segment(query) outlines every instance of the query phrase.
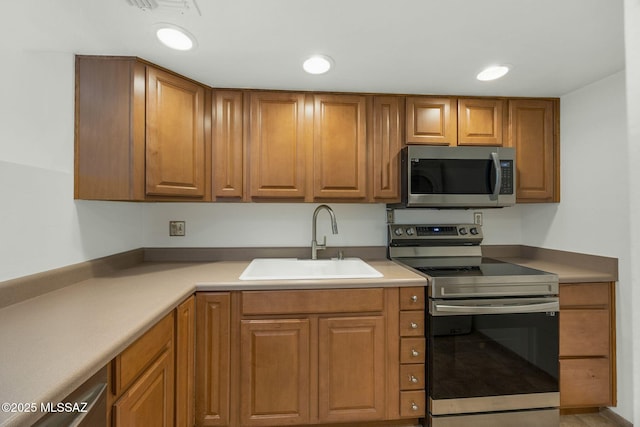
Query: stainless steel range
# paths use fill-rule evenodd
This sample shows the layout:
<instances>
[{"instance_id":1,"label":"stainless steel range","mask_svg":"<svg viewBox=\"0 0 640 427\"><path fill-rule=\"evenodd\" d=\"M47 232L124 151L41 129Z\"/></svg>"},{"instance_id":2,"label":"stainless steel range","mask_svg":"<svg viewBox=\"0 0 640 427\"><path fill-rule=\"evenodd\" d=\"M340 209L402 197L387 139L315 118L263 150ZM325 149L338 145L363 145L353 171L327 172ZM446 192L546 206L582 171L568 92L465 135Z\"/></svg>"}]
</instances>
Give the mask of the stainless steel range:
<instances>
[{"instance_id":1,"label":"stainless steel range","mask_svg":"<svg viewBox=\"0 0 640 427\"><path fill-rule=\"evenodd\" d=\"M482 257L481 243L483 238L481 226L471 224L441 225L411 225L389 224L389 257L427 277L429 284L427 291L429 304L426 315L428 359L427 423L433 427L525 426L542 427L559 425L558 342L558 277L554 274Z\"/></svg>"}]
</instances>

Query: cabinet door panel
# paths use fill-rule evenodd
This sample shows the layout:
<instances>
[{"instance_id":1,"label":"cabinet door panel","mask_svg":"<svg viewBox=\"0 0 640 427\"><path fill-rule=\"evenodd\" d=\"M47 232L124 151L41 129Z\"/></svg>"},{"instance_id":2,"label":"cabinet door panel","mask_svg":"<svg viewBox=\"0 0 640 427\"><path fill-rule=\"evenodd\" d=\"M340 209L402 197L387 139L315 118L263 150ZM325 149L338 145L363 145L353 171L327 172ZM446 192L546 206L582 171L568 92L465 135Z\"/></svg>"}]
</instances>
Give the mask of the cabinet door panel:
<instances>
[{"instance_id":1,"label":"cabinet door panel","mask_svg":"<svg viewBox=\"0 0 640 427\"><path fill-rule=\"evenodd\" d=\"M314 95L314 198L364 198L366 194L366 126L366 104L364 96L333 95Z\"/></svg>"},{"instance_id":2,"label":"cabinet door panel","mask_svg":"<svg viewBox=\"0 0 640 427\"><path fill-rule=\"evenodd\" d=\"M554 106L552 101L546 100L509 100L509 114L510 132L509 145L516 148L517 186L517 202L558 202L557 185L556 181L559 177L554 136Z\"/></svg>"},{"instance_id":3,"label":"cabinet door panel","mask_svg":"<svg viewBox=\"0 0 640 427\"><path fill-rule=\"evenodd\" d=\"M333 318L320 319L319 326L319 416L321 422L369 420L383 419L385 415L385 353L384 316L370 316L368 317Z\"/></svg>"},{"instance_id":4,"label":"cabinet door panel","mask_svg":"<svg viewBox=\"0 0 640 427\"><path fill-rule=\"evenodd\" d=\"M147 73L146 185L146 195L203 197L205 186L205 142L204 113L205 91L203 87L169 73L148 66Z\"/></svg>"},{"instance_id":5,"label":"cabinet door panel","mask_svg":"<svg viewBox=\"0 0 640 427\"><path fill-rule=\"evenodd\" d=\"M275 319L271 320L242 320L241 325L241 336L240 387L241 391L240 414L241 424L247 426L303 424L309 423L310 364L310 328L308 319Z\"/></svg>"},{"instance_id":6,"label":"cabinet door panel","mask_svg":"<svg viewBox=\"0 0 640 427\"><path fill-rule=\"evenodd\" d=\"M587 358L585 359L568 359L560 360L560 403L561 407L593 407L608 406L612 405L610 365L609 359L605 358Z\"/></svg>"},{"instance_id":7,"label":"cabinet door panel","mask_svg":"<svg viewBox=\"0 0 640 427\"><path fill-rule=\"evenodd\" d=\"M199 293L196 297L196 340L197 344L196 355L196 386L195 413L197 425L202 426L229 426L230 412L229 406L230 384L230 295L226 293Z\"/></svg>"},{"instance_id":8,"label":"cabinet door panel","mask_svg":"<svg viewBox=\"0 0 640 427\"><path fill-rule=\"evenodd\" d=\"M456 145L457 139L457 103L456 98L412 97L406 97L406 134L407 142L411 144L444 145Z\"/></svg>"},{"instance_id":9,"label":"cabinet door panel","mask_svg":"<svg viewBox=\"0 0 640 427\"><path fill-rule=\"evenodd\" d=\"M243 196L243 163L244 159L243 140L243 94L239 91L214 91L214 102L215 122L213 130L213 193L215 197L230 197L239 198Z\"/></svg>"},{"instance_id":10,"label":"cabinet door panel","mask_svg":"<svg viewBox=\"0 0 640 427\"><path fill-rule=\"evenodd\" d=\"M293 93L252 93L250 104L250 134L249 139L250 161L250 184L252 197L287 198L303 198L305 193L305 166L307 142L305 132L304 95Z\"/></svg>"},{"instance_id":11,"label":"cabinet door panel","mask_svg":"<svg viewBox=\"0 0 640 427\"><path fill-rule=\"evenodd\" d=\"M176 308L176 371L175 375L176 381L175 387L176 393L176 427L189 427L194 425L194 382L195 376L194 369L195 355L195 298L192 296Z\"/></svg>"},{"instance_id":12,"label":"cabinet door panel","mask_svg":"<svg viewBox=\"0 0 640 427\"><path fill-rule=\"evenodd\" d=\"M173 352L171 348L161 354L161 355L114 405L114 423L115 427L140 426L150 426L169 427L173 425L174 419L174 388Z\"/></svg>"},{"instance_id":13,"label":"cabinet door panel","mask_svg":"<svg viewBox=\"0 0 640 427\"><path fill-rule=\"evenodd\" d=\"M497 99L458 99L458 145L503 146L503 127L504 101Z\"/></svg>"},{"instance_id":14,"label":"cabinet door panel","mask_svg":"<svg viewBox=\"0 0 640 427\"><path fill-rule=\"evenodd\" d=\"M373 175L372 182L374 199L390 201L399 201L400 195L399 173L400 163L399 155L402 143L400 103L402 98L396 97L374 97L373 104L372 152L372 164L370 168Z\"/></svg>"},{"instance_id":15,"label":"cabinet door panel","mask_svg":"<svg viewBox=\"0 0 640 427\"><path fill-rule=\"evenodd\" d=\"M588 309L567 309L560 312L559 326L560 335L559 342L559 356L607 356L610 351L610 314L608 310Z\"/></svg>"}]
</instances>

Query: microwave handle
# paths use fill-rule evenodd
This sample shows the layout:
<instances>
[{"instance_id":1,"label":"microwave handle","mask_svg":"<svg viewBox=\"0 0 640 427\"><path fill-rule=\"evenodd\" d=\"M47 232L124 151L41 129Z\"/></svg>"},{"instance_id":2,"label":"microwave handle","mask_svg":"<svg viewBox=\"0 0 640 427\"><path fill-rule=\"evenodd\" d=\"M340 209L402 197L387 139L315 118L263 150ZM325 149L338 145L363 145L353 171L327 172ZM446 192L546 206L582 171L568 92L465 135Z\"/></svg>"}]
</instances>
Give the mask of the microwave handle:
<instances>
[{"instance_id":1,"label":"microwave handle","mask_svg":"<svg viewBox=\"0 0 640 427\"><path fill-rule=\"evenodd\" d=\"M497 200L498 198L501 187L501 181L502 175L500 161L499 156L497 152L492 152L491 155L493 162L494 167L496 174L496 179L493 191L491 198L493 200Z\"/></svg>"}]
</instances>

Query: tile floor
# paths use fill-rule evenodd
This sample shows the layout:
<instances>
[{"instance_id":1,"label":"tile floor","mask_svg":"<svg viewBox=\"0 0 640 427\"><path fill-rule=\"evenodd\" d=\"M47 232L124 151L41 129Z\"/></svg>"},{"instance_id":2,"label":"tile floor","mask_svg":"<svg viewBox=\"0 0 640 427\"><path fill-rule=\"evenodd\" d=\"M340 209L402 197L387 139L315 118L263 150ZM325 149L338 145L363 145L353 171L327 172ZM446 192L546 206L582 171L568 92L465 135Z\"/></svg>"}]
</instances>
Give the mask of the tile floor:
<instances>
[{"instance_id":1,"label":"tile floor","mask_svg":"<svg viewBox=\"0 0 640 427\"><path fill-rule=\"evenodd\" d=\"M587 413L589 414L565 415L560 416L560 427L625 427L597 413Z\"/></svg>"}]
</instances>

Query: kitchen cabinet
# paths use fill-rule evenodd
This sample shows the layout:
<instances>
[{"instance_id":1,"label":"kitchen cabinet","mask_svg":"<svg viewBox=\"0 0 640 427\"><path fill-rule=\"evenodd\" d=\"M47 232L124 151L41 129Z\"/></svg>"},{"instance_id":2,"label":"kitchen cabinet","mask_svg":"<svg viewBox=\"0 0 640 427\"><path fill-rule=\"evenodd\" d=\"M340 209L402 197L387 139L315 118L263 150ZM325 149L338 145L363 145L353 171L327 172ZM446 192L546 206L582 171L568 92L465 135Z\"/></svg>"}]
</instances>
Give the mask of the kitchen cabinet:
<instances>
[{"instance_id":1,"label":"kitchen cabinet","mask_svg":"<svg viewBox=\"0 0 640 427\"><path fill-rule=\"evenodd\" d=\"M241 199L244 194L244 163L245 153L243 137L243 128L244 124L243 115L243 91L215 90L213 94L213 131L212 150L213 154L212 165L213 174L212 181L213 197L219 200L229 198Z\"/></svg>"},{"instance_id":2,"label":"kitchen cabinet","mask_svg":"<svg viewBox=\"0 0 640 427\"><path fill-rule=\"evenodd\" d=\"M230 393L231 381L230 372L231 328L231 296L227 291L217 293L196 293L196 346L195 385L196 389L195 408L196 426L230 426Z\"/></svg>"},{"instance_id":3,"label":"kitchen cabinet","mask_svg":"<svg viewBox=\"0 0 640 427\"><path fill-rule=\"evenodd\" d=\"M458 98L458 136L457 145L503 146L503 129L507 121L505 115L506 111L505 100L501 99L481 98Z\"/></svg>"},{"instance_id":4,"label":"kitchen cabinet","mask_svg":"<svg viewBox=\"0 0 640 427\"><path fill-rule=\"evenodd\" d=\"M614 283L578 283L578 284L560 284L559 354L560 358L560 408L575 408L616 406L615 385L615 334Z\"/></svg>"},{"instance_id":5,"label":"kitchen cabinet","mask_svg":"<svg viewBox=\"0 0 640 427\"><path fill-rule=\"evenodd\" d=\"M560 180L559 168L559 105L557 100L533 99L510 99L508 103L509 119L509 132L507 145L516 149L517 185L516 194L518 203L537 202L560 202L559 184Z\"/></svg>"},{"instance_id":6,"label":"kitchen cabinet","mask_svg":"<svg viewBox=\"0 0 640 427\"><path fill-rule=\"evenodd\" d=\"M195 352L196 348L195 341L195 297L191 296L177 307L175 311L176 321L176 331L175 335L176 343L175 372L176 372L175 387L175 427L193 427L195 419L194 413L195 391L195 387L194 383L195 379Z\"/></svg>"},{"instance_id":7,"label":"kitchen cabinet","mask_svg":"<svg viewBox=\"0 0 640 427\"><path fill-rule=\"evenodd\" d=\"M352 289L269 290L197 293L196 425L231 426L266 426L336 424L359 426L414 425L424 412L424 337L413 332L411 337L417 340L421 355L400 366L400 296L402 291L398 288L358 288ZM408 311L424 313L419 307L424 307L423 288L413 288L406 293ZM417 304L410 301L413 294L418 295ZM419 385L412 381L413 376L419 376ZM408 380L400 378L401 373L408 375Z\"/></svg>"},{"instance_id":8,"label":"kitchen cabinet","mask_svg":"<svg viewBox=\"0 0 640 427\"><path fill-rule=\"evenodd\" d=\"M374 96L371 111L372 130L368 134L370 142L370 165L369 170L371 174L369 178L372 188L370 193L374 201L382 201L391 203L400 201L400 153L403 142L402 124L404 107L403 97L395 96Z\"/></svg>"},{"instance_id":9,"label":"kitchen cabinet","mask_svg":"<svg viewBox=\"0 0 640 427\"><path fill-rule=\"evenodd\" d=\"M112 403L112 423L113 427L139 425L174 425L174 380L175 376L174 355L174 313L172 312L114 359L111 368L112 375L110 396L107 401Z\"/></svg>"},{"instance_id":10,"label":"kitchen cabinet","mask_svg":"<svg viewBox=\"0 0 640 427\"><path fill-rule=\"evenodd\" d=\"M313 195L315 199L364 199L367 195L367 149L366 126L366 97L357 95L342 95L314 94L313 149L314 153L313 172L313 180L314 186Z\"/></svg>"},{"instance_id":11,"label":"kitchen cabinet","mask_svg":"<svg viewBox=\"0 0 640 427\"><path fill-rule=\"evenodd\" d=\"M250 102L249 131L249 140L250 194L251 198L284 198L303 199L306 191L307 151L310 143L309 121L305 119L305 95L300 93L278 92L252 92L248 94Z\"/></svg>"},{"instance_id":12,"label":"kitchen cabinet","mask_svg":"<svg viewBox=\"0 0 640 427\"><path fill-rule=\"evenodd\" d=\"M406 139L408 144L445 145L456 145L457 141L457 99L453 97L408 96L406 98Z\"/></svg>"},{"instance_id":13,"label":"kitchen cabinet","mask_svg":"<svg viewBox=\"0 0 640 427\"><path fill-rule=\"evenodd\" d=\"M401 341L400 368L400 416L405 417L424 417L426 413L426 387L425 364L426 357L425 318L425 292L423 287L409 287L400 289L399 298L400 304L399 333Z\"/></svg>"},{"instance_id":14,"label":"kitchen cabinet","mask_svg":"<svg viewBox=\"0 0 640 427\"><path fill-rule=\"evenodd\" d=\"M119 57L76 56L76 123L75 146L75 197L79 199L122 200L208 200L210 191L207 178L210 174L210 108L209 104L210 90L202 85L136 58Z\"/></svg>"}]
</instances>

